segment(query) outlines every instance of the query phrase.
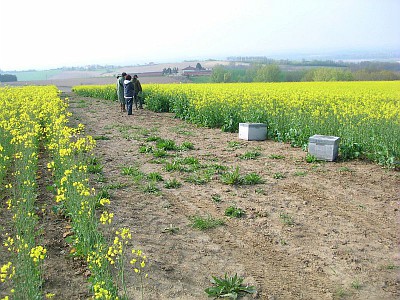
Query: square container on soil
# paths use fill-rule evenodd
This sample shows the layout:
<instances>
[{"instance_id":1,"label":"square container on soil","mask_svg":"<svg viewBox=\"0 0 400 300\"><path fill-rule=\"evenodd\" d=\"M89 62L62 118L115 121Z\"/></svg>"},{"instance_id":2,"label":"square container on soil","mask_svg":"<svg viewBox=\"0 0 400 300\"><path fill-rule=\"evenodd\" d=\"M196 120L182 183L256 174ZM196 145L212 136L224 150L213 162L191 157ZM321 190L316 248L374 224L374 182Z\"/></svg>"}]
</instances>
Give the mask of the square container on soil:
<instances>
[{"instance_id":1,"label":"square container on soil","mask_svg":"<svg viewBox=\"0 0 400 300\"><path fill-rule=\"evenodd\" d=\"M250 140L266 140L267 136L267 125L262 123L239 123L239 139Z\"/></svg>"},{"instance_id":2,"label":"square container on soil","mask_svg":"<svg viewBox=\"0 0 400 300\"><path fill-rule=\"evenodd\" d=\"M309 138L308 151L310 154L314 156L318 159L328 161L336 161L338 154L338 149L340 138L333 136L318 135L314 135Z\"/></svg>"}]
</instances>

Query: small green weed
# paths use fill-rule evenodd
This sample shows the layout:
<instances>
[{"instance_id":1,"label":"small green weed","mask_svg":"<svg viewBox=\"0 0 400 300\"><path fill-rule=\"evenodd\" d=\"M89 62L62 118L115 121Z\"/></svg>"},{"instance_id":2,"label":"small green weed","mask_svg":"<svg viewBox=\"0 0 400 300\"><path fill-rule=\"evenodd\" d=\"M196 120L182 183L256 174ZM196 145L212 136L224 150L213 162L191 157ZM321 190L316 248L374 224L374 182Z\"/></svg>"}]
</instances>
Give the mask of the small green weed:
<instances>
[{"instance_id":1,"label":"small green weed","mask_svg":"<svg viewBox=\"0 0 400 300\"><path fill-rule=\"evenodd\" d=\"M152 141L156 142L160 140L161 140L161 138L157 136L151 136L145 139L146 142L152 142Z\"/></svg>"},{"instance_id":2,"label":"small green weed","mask_svg":"<svg viewBox=\"0 0 400 300\"><path fill-rule=\"evenodd\" d=\"M262 178L257 174L255 173L250 173L243 176L240 175L239 171L239 167L237 167L232 171L221 174L221 180L224 184L235 185L251 185L258 184L263 182Z\"/></svg>"},{"instance_id":3,"label":"small green weed","mask_svg":"<svg viewBox=\"0 0 400 300\"><path fill-rule=\"evenodd\" d=\"M143 179L145 175L144 173L140 171L138 167L127 166L129 167L124 167L121 169L121 173L124 175L128 175L131 176L134 182L137 183Z\"/></svg>"},{"instance_id":4,"label":"small green weed","mask_svg":"<svg viewBox=\"0 0 400 300\"><path fill-rule=\"evenodd\" d=\"M280 216L282 222L286 225L294 225L294 222L292 218L289 214L283 213L281 213Z\"/></svg>"},{"instance_id":5,"label":"small green weed","mask_svg":"<svg viewBox=\"0 0 400 300\"><path fill-rule=\"evenodd\" d=\"M212 195L211 196L211 197L213 201L213 202L218 203L222 202L221 196L218 194L214 194Z\"/></svg>"},{"instance_id":6,"label":"small green weed","mask_svg":"<svg viewBox=\"0 0 400 300\"><path fill-rule=\"evenodd\" d=\"M241 148L239 147L241 146L240 142L235 141L231 141L229 142L228 143L228 148L235 149Z\"/></svg>"},{"instance_id":7,"label":"small green weed","mask_svg":"<svg viewBox=\"0 0 400 300\"><path fill-rule=\"evenodd\" d=\"M164 185L165 188L169 189L173 189L178 188L182 186L182 183L178 181L178 180L174 178L174 179L166 181Z\"/></svg>"},{"instance_id":8,"label":"small green weed","mask_svg":"<svg viewBox=\"0 0 400 300\"><path fill-rule=\"evenodd\" d=\"M183 167L180 162L175 160L174 161L165 163L165 169L167 172L178 171L185 171L184 165Z\"/></svg>"},{"instance_id":9,"label":"small green weed","mask_svg":"<svg viewBox=\"0 0 400 300\"><path fill-rule=\"evenodd\" d=\"M161 174L157 172L152 172L150 173L146 175L148 176L146 176L148 180L154 181L156 182L163 181L163 178Z\"/></svg>"},{"instance_id":10,"label":"small green weed","mask_svg":"<svg viewBox=\"0 0 400 300\"><path fill-rule=\"evenodd\" d=\"M139 153L153 153L153 147L151 146L145 145L143 145L139 147Z\"/></svg>"},{"instance_id":11,"label":"small green weed","mask_svg":"<svg viewBox=\"0 0 400 300\"><path fill-rule=\"evenodd\" d=\"M176 147L175 141L167 139L159 139L156 143L156 147L159 149L165 150L166 151L173 150L177 150L177 145Z\"/></svg>"},{"instance_id":12,"label":"small green weed","mask_svg":"<svg viewBox=\"0 0 400 300\"><path fill-rule=\"evenodd\" d=\"M239 218L243 216L244 216L245 212L241 209L234 206L229 206L229 207L225 209L225 216Z\"/></svg>"},{"instance_id":13,"label":"small green weed","mask_svg":"<svg viewBox=\"0 0 400 300\"><path fill-rule=\"evenodd\" d=\"M155 158L149 161L149 162L153 164L166 164L167 162L168 161L164 158L159 158L161 159Z\"/></svg>"},{"instance_id":14,"label":"small green weed","mask_svg":"<svg viewBox=\"0 0 400 300\"><path fill-rule=\"evenodd\" d=\"M224 225L225 223L224 221L220 219L216 219L209 215L207 217L195 216L191 217L192 224L190 225L194 228L196 228L200 230L205 230L214 228L218 226Z\"/></svg>"},{"instance_id":15,"label":"small green weed","mask_svg":"<svg viewBox=\"0 0 400 300\"><path fill-rule=\"evenodd\" d=\"M97 195L96 195L99 200L103 198L110 199L111 197L111 195L108 188L107 187L103 187L100 191L97 192Z\"/></svg>"},{"instance_id":16,"label":"small green weed","mask_svg":"<svg viewBox=\"0 0 400 300\"><path fill-rule=\"evenodd\" d=\"M234 185L238 185L242 183L242 179L239 172L239 167L237 167L232 171L230 171L225 173L221 175L221 181L225 184Z\"/></svg>"},{"instance_id":17,"label":"small green weed","mask_svg":"<svg viewBox=\"0 0 400 300\"><path fill-rule=\"evenodd\" d=\"M307 163L313 163L318 161L316 157L315 156L310 154L311 153L307 153L306 156L305 160L306 160Z\"/></svg>"},{"instance_id":18,"label":"small green weed","mask_svg":"<svg viewBox=\"0 0 400 300\"><path fill-rule=\"evenodd\" d=\"M261 153L257 151L249 151L239 156L239 158L246 160L251 160L255 159L261 155Z\"/></svg>"},{"instance_id":19,"label":"small green weed","mask_svg":"<svg viewBox=\"0 0 400 300\"><path fill-rule=\"evenodd\" d=\"M149 136L151 132L152 131L146 128L137 128L138 135L139 134L143 136Z\"/></svg>"},{"instance_id":20,"label":"small green weed","mask_svg":"<svg viewBox=\"0 0 400 300\"><path fill-rule=\"evenodd\" d=\"M122 167L121 172L122 175L133 175L137 172L137 168L131 167L133 166L129 166L127 167Z\"/></svg>"},{"instance_id":21,"label":"small green weed","mask_svg":"<svg viewBox=\"0 0 400 300\"><path fill-rule=\"evenodd\" d=\"M172 129L175 133L187 136L189 136L193 135L193 132L189 131L186 130L185 126L177 126Z\"/></svg>"},{"instance_id":22,"label":"small green weed","mask_svg":"<svg viewBox=\"0 0 400 300\"><path fill-rule=\"evenodd\" d=\"M271 159L284 159L284 157L285 156L276 154L272 154L268 157Z\"/></svg>"},{"instance_id":23,"label":"small green weed","mask_svg":"<svg viewBox=\"0 0 400 300\"><path fill-rule=\"evenodd\" d=\"M154 182L151 182L147 183L143 189L144 192L150 194L157 194L161 191L160 190L156 185Z\"/></svg>"},{"instance_id":24,"label":"small green weed","mask_svg":"<svg viewBox=\"0 0 400 300\"><path fill-rule=\"evenodd\" d=\"M104 174L102 173L97 173L99 174L95 174L97 175L96 182L102 183L106 183L108 180Z\"/></svg>"},{"instance_id":25,"label":"small green weed","mask_svg":"<svg viewBox=\"0 0 400 300\"><path fill-rule=\"evenodd\" d=\"M102 173L103 167L101 164L97 164L95 165L88 165L87 168L88 172L92 174L97 174Z\"/></svg>"},{"instance_id":26,"label":"small green weed","mask_svg":"<svg viewBox=\"0 0 400 300\"><path fill-rule=\"evenodd\" d=\"M242 182L245 185L252 185L259 184L264 182L260 175L259 175L255 173L250 173L248 174L247 174L243 177Z\"/></svg>"},{"instance_id":27,"label":"small green weed","mask_svg":"<svg viewBox=\"0 0 400 300\"><path fill-rule=\"evenodd\" d=\"M254 294L256 291L254 286L244 285L242 284L244 279L240 277L236 274L232 277L228 277L226 272L224 278L220 278L213 276L211 282L213 285L213 287L207 288L205 290L209 297L224 298L237 299L241 296L247 293Z\"/></svg>"},{"instance_id":28,"label":"small green weed","mask_svg":"<svg viewBox=\"0 0 400 300\"><path fill-rule=\"evenodd\" d=\"M193 157L186 157L182 159L180 159L180 161L182 164L187 165L200 166L199 160L197 158Z\"/></svg>"},{"instance_id":29,"label":"small green weed","mask_svg":"<svg viewBox=\"0 0 400 300\"><path fill-rule=\"evenodd\" d=\"M345 172L351 173L355 171L351 169L350 168L345 166L346 167L340 167L339 170L340 173L347 173Z\"/></svg>"},{"instance_id":30,"label":"small green weed","mask_svg":"<svg viewBox=\"0 0 400 300\"><path fill-rule=\"evenodd\" d=\"M125 187L128 185L125 183L117 183L113 184L109 184L104 187L105 188L109 190L118 189L120 189Z\"/></svg>"},{"instance_id":31,"label":"small green weed","mask_svg":"<svg viewBox=\"0 0 400 300\"><path fill-rule=\"evenodd\" d=\"M400 266L398 266L400 265L390 264L386 266L386 269L391 270L393 270L400 269Z\"/></svg>"},{"instance_id":32,"label":"small green weed","mask_svg":"<svg viewBox=\"0 0 400 300\"><path fill-rule=\"evenodd\" d=\"M190 175L185 177L184 180L187 182L199 185L202 185L207 183L211 181L211 175L207 172L201 172L195 171Z\"/></svg>"},{"instance_id":33,"label":"small green weed","mask_svg":"<svg viewBox=\"0 0 400 300\"><path fill-rule=\"evenodd\" d=\"M225 171L229 169L227 168L229 167L218 164L214 163L216 164L207 165L206 167L211 171L216 174L221 174Z\"/></svg>"},{"instance_id":34,"label":"small green weed","mask_svg":"<svg viewBox=\"0 0 400 300\"><path fill-rule=\"evenodd\" d=\"M98 174L102 172L103 168L99 159L95 157L90 157L87 162L87 169L89 173L94 174Z\"/></svg>"},{"instance_id":35,"label":"small green weed","mask_svg":"<svg viewBox=\"0 0 400 300\"><path fill-rule=\"evenodd\" d=\"M353 281L351 284L352 288L357 289L355 290L360 290L362 286L362 284L357 280Z\"/></svg>"},{"instance_id":36,"label":"small green weed","mask_svg":"<svg viewBox=\"0 0 400 300\"><path fill-rule=\"evenodd\" d=\"M194 148L194 147L193 143L189 142L183 142L179 148L179 150L193 150Z\"/></svg>"},{"instance_id":37,"label":"small green weed","mask_svg":"<svg viewBox=\"0 0 400 300\"><path fill-rule=\"evenodd\" d=\"M282 179L286 177L285 175L279 172L278 172L274 174L273 173L273 178L276 179Z\"/></svg>"},{"instance_id":38,"label":"small green weed","mask_svg":"<svg viewBox=\"0 0 400 300\"><path fill-rule=\"evenodd\" d=\"M303 177L307 175L307 172L305 171L296 171L294 174L294 176L298 176Z\"/></svg>"},{"instance_id":39,"label":"small green weed","mask_svg":"<svg viewBox=\"0 0 400 300\"><path fill-rule=\"evenodd\" d=\"M344 289L342 288L340 288L336 290L335 294L336 298L342 299L343 298L347 296L348 294L348 292Z\"/></svg>"},{"instance_id":40,"label":"small green weed","mask_svg":"<svg viewBox=\"0 0 400 300\"><path fill-rule=\"evenodd\" d=\"M157 158L162 158L168 156L168 154L165 150L161 149L155 149L157 150L153 150L153 156Z\"/></svg>"}]
</instances>

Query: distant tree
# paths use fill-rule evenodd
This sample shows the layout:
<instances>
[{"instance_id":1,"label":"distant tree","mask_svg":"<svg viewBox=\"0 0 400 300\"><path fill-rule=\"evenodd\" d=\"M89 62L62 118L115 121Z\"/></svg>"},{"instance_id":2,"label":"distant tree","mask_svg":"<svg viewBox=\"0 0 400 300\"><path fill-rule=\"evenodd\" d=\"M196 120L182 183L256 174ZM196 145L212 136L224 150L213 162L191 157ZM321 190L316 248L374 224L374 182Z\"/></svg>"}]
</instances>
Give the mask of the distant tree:
<instances>
[{"instance_id":1,"label":"distant tree","mask_svg":"<svg viewBox=\"0 0 400 300\"><path fill-rule=\"evenodd\" d=\"M226 69L221 65L216 65L213 69L211 77L212 82L218 83L220 82L224 82L224 74L226 73Z\"/></svg>"},{"instance_id":2,"label":"distant tree","mask_svg":"<svg viewBox=\"0 0 400 300\"><path fill-rule=\"evenodd\" d=\"M195 68L197 69L195 70L204 70L204 69L201 65L200 63L197 63Z\"/></svg>"},{"instance_id":3,"label":"distant tree","mask_svg":"<svg viewBox=\"0 0 400 300\"><path fill-rule=\"evenodd\" d=\"M265 65L263 66L262 66L257 70L256 75L254 79L254 81L261 82L277 82L281 81L281 76L282 74L280 69L278 65Z\"/></svg>"},{"instance_id":4,"label":"distant tree","mask_svg":"<svg viewBox=\"0 0 400 300\"><path fill-rule=\"evenodd\" d=\"M353 80L353 77L351 72L346 70L335 68L319 68L314 71L313 80L314 81L349 81Z\"/></svg>"},{"instance_id":5,"label":"distant tree","mask_svg":"<svg viewBox=\"0 0 400 300\"><path fill-rule=\"evenodd\" d=\"M15 82L17 81L17 77L16 75L8 74L0 74L0 82Z\"/></svg>"},{"instance_id":6,"label":"distant tree","mask_svg":"<svg viewBox=\"0 0 400 300\"><path fill-rule=\"evenodd\" d=\"M228 72L224 73L223 81L226 83L228 82L232 82L232 73Z\"/></svg>"},{"instance_id":7,"label":"distant tree","mask_svg":"<svg viewBox=\"0 0 400 300\"><path fill-rule=\"evenodd\" d=\"M283 73L283 77L284 77L283 81L288 82L300 82L307 72L308 71L301 69L303 70L285 71Z\"/></svg>"},{"instance_id":8,"label":"distant tree","mask_svg":"<svg viewBox=\"0 0 400 300\"><path fill-rule=\"evenodd\" d=\"M313 69L306 72L303 77L301 81L350 81L354 80L353 73L348 70L337 68L316 68L318 69Z\"/></svg>"},{"instance_id":9,"label":"distant tree","mask_svg":"<svg viewBox=\"0 0 400 300\"><path fill-rule=\"evenodd\" d=\"M372 71L367 69L363 69L353 72L353 74L354 80L361 81L385 81L400 80L400 74L397 74L393 72L384 70L378 71Z\"/></svg>"}]
</instances>

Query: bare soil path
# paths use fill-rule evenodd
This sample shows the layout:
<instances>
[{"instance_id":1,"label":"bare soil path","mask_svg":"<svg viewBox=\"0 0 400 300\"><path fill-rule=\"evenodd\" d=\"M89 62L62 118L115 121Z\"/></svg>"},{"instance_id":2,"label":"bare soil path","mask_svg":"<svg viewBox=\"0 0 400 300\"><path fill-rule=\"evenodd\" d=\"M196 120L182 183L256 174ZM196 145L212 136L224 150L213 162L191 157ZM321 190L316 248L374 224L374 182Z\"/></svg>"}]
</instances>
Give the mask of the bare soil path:
<instances>
[{"instance_id":1,"label":"bare soil path","mask_svg":"<svg viewBox=\"0 0 400 300\"><path fill-rule=\"evenodd\" d=\"M95 154L103 166L102 182L95 183L97 191L113 185L110 210L114 213L113 228L107 234L120 227L129 227L134 232L132 246L142 249L149 258L148 278L145 282L144 299L208 299L204 289L210 286L211 276L233 275L237 273L257 289L257 294L247 296L243 299L400 299L399 215L400 173L383 169L379 166L365 162L305 163L305 152L285 144L269 141L260 142L239 140L237 134L222 132L218 129L200 128L177 119L171 114L154 113L145 109L136 111L130 116L120 112L116 102L80 97L68 92L73 123L83 123L86 127L86 133L98 139ZM154 147L154 143L146 140L150 135L172 140L178 145L188 141L194 145L194 149L185 151L169 151L165 161L186 157L197 158L202 166L220 165L232 170L239 166L240 174L256 173L262 177L264 183L253 185L229 185L222 183L220 174L216 172L201 185L201 172L166 171L166 163L160 159L156 164L153 153L139 153L140 146ZM143 174L158 172L164 180L150 186L149 180L134 181L133 177L121 174L124 167L138 168ZM191 227L193 216L211 216L225 221L225 225L203 231ZM127 281L130 299L140 299L140 285L133 272L129 272ZM246 214L240 218L229 218L223 214L228 206L240 207ZM173 189L166 189L165 182L177 179L183 186ZM260 154L254 159L244 159L243 155L250 152Z\"/></svg>"}]
</instances>

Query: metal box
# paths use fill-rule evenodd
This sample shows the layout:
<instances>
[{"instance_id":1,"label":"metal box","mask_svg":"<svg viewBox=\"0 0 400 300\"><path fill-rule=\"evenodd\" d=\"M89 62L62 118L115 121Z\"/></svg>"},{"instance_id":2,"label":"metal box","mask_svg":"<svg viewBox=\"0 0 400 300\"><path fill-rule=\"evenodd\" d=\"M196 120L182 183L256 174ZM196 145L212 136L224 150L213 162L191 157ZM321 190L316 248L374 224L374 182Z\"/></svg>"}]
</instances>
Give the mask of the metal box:
<instances>
[{"instance_id":1,"label":"metal box","mask_svg":"<svg viewBox=\"0 0 400 300\"><path fill-rule=\"evenodd\" d=\"M340 138L333 136L318 135L314 135L309 138L308 151L311 155L315 156L319 160L331 161L335 161L338 156L338 149Z\"/></svg>"},{"instance_id":2,"label":"metal box","mask_svg":"<svg viewBox=\"0 0 400 300\"><path fill-rule=\"evenodd\" d=\"M267 136L267 125L263 123L239 123L239 139L250 140L266 140Z\"/></svg>"}]
</instances>

